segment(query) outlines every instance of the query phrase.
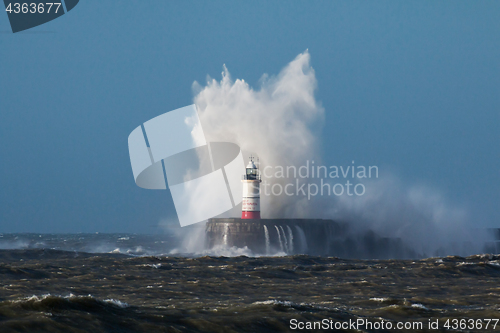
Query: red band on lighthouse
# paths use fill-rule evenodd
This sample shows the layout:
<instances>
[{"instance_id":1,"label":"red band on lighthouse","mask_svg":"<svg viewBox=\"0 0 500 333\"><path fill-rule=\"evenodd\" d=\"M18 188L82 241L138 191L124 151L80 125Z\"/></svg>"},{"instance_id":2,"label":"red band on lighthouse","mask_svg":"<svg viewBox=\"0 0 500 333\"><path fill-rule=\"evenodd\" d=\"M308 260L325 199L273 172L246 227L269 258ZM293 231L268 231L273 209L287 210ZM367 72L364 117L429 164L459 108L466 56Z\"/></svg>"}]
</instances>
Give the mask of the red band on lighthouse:
<instances>
[{"instance_id":1,"label":"red band on lighthouse","mask_svg":"<svg viewBox=\"0 0 500 333\"><path fill-rule=\"evenodd\" d=\"M242 219L260 219L260 212L258 211L242 211Z\"/></svg>"}]
</instances>

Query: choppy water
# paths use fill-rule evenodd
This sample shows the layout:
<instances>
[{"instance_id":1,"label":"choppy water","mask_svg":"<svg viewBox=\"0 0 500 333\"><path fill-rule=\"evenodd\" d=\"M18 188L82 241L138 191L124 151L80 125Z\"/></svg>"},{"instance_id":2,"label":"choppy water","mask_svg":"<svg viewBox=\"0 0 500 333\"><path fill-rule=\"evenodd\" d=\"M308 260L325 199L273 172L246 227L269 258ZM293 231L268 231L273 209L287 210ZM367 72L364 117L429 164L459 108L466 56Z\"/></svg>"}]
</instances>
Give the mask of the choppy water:
<instances>
[{"instance_id":1,"label":"choppy water","mask_svg":"<svg viewBox=\"0 0 500 333\"><path fill-rule=\"evenodd\" d=\"M50 235L18 234L0 236L0 279L0 332L260 332L291 331L290 321L311 322L327 319L337 324L360 319L375 322L422 322L425 332L450 332L443 327L447 319L500 319L500 256L492 255L434 258L419 260L348 260L300 255L277 257L245 257L178 256L170 254L171 249L166 236L112 235ZM439 320L440 330L426 329L430 320ZM493 331L491 325L488 330L464 329L455 331ZM380 330L361 327L361 331L384 332Z\"/></svg>"}]
</instances>

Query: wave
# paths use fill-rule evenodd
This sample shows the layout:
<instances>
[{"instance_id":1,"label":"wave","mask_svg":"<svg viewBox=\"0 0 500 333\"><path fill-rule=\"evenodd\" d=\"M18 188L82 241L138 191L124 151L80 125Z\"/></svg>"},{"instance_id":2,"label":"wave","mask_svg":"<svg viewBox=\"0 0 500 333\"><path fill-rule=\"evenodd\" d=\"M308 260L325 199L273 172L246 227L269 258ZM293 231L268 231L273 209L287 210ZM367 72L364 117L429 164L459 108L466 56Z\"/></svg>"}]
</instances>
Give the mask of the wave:
<instances>
[{"instance_id":1,"label":"wave","mask_svg":"<svg viewBox=\"0 0 500 333\"><path fill-rule=\"evenodd\" d=\"M85 309L89 310L103 308L118 308L123 309L129 307L127 303L114 299L110 299L100 300L89 294L85 296L70 294L67 296L46 294L41 296L35 295L16 300L0 302L1 307L7 304L12 304L17 306L26 310L45 311L54 311L72 309L76 309L81 310Z\"/></svg>"}]
</instances>

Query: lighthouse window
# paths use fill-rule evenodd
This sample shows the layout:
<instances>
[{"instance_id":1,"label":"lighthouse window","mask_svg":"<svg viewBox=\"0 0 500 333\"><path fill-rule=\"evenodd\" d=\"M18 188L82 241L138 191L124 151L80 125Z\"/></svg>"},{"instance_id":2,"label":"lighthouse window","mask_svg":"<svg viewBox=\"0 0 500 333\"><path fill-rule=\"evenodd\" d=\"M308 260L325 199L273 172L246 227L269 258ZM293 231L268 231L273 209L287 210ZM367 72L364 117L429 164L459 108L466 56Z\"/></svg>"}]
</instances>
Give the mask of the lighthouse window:
<instances>
[{"instance_id":1,"label":"lighthouse window","mask_svg":"<svg viewBox=\"0 0 500 333\"><path fill-rule=\"evenodd\" d=\"M247 179L256 179L257 175L257 169L249 168L246 169Z\"/></svg>"}]
</instances>

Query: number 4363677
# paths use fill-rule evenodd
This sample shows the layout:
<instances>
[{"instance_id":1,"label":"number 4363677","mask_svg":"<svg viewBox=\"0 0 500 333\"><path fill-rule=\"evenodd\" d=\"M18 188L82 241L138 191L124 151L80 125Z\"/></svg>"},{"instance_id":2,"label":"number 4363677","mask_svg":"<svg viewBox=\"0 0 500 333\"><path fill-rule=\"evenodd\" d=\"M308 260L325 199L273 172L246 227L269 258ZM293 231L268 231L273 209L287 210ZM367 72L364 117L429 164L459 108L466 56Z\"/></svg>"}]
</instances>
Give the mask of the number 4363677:
<instances>
[{"instance_id":1,"label":"number 4363677","mask_svg":"<svg viewBox=\"0 0 500 333\"><path fill-rule=\"evenodd\" d=\"M57 13L62 3L9 3L6 9L7 13L12 13L12 12L16 14L21 13L33 13L31 14L38 13L50 13L52 9L52 11Z\"/></svg>"},{"instance_id":2,"label":"number 4363677","mask_svg":"<svg viewBox=\"0 0 500 333\"><path fill-rule=\"evenodd\" d=\"M474 330L489 330L487 329L495 330L500 319L447 319L443 327L447 329L458 330L463 330L467 329Z\"/></svg>"}]
</instances>

